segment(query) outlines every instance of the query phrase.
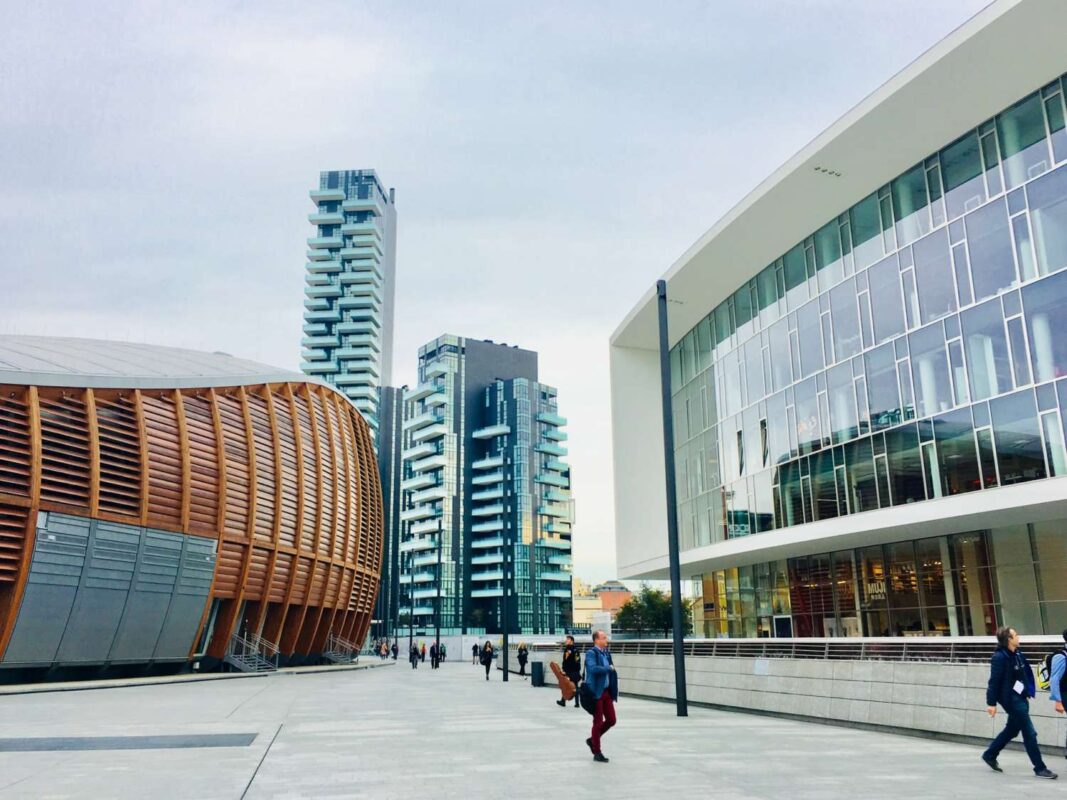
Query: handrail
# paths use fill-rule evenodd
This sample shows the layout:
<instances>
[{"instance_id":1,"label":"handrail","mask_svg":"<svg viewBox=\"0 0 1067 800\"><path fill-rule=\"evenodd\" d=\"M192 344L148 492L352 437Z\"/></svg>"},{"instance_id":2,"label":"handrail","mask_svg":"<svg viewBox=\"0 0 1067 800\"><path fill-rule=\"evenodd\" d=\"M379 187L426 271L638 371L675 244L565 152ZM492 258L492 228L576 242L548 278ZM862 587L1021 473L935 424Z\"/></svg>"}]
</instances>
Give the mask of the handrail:
<instances>
[{"instance_id":1,"label":"handrail","mask_svg":"<svg viewBox=\"0 0 1067 800\"><path fill-rule=\"evenodd\" d=\"M230 638L229 653L237 657L244 657L255 656L271 662L279 655L279 649L277 645L257 634L244 634L236 633Z\"/></svg>"}]
</instances>

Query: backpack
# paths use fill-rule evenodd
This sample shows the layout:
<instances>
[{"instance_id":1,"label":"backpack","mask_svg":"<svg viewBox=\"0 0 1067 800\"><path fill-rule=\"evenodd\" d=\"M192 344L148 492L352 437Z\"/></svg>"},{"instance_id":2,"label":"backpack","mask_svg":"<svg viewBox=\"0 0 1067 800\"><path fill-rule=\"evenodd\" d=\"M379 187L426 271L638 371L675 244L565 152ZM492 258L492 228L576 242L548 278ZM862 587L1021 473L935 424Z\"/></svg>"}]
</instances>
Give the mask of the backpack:
<instances>
[{"instance_id":1,"label":"backpack","mask_svg":"<svg viewBox=\"0 0 1067 800\"><path fill-rule=\"evenodd\" d=\"M1050 686L1052 671L1052 664L1054 657L1061 654L1067 659L1067 645L1062 650L1047 654L1043 658L1038 671L1038 685L1043 690L1049 690ZM1065 670L1064 679L1061 683L1067 683L1067 672Z\"/></svg>"}]
</instances>

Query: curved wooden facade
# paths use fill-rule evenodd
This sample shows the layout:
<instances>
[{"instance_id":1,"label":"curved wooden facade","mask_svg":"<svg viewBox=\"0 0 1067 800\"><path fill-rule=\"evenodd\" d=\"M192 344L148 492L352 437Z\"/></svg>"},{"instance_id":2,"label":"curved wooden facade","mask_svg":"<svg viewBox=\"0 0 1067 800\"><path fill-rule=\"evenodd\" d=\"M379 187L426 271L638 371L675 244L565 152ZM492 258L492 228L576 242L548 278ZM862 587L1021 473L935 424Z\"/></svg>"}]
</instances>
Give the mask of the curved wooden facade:
<instances>
[{"instance_id":1,"label":"curved wooden facade","mask_svg":"<svg viewBox=\"0 0 1067 800\"><path fill-rule=\"evenodd\" d=\"M378 586L382 548L381 494L370 430L355 408L337 392L320 384L294 381L193 389L117 389L0 385L0 660L11 641L33 558L40 511L208 538L216 541L214 574L197 635L190 643L190 659L201 645L208 657L222 658L234 632L249 631L277 644L283 656L321 653L330 633L360 643L367 634Z\"/></svg>"}]
</instances>

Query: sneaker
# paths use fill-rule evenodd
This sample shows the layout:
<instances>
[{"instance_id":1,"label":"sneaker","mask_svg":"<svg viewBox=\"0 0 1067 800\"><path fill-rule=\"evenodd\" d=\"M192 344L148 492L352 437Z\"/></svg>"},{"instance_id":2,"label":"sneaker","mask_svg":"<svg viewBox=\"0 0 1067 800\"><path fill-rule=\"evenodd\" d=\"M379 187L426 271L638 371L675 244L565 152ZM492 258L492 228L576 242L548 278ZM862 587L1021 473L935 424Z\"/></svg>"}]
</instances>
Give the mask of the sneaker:
<instances>
[{"instance_id":1,"label":"sneaker","mask_svg":"<svg viewBox=\"0 0 1067 800\"><path fill-rule=\"evenodd\" d=\"M595 756L595 752L593 751L593 747L592 738L590 737L585 740L585 742L591 751Z\"/></svg>"},{"instance_id":2,"label":"sneaker","mask_svg":"<svg viewBox=\"0 0 1067 800\"><path fill-rule=\"evenodd\" d=\"M993 770L996 772L1003 772L1003 769L999 765L997 760L988 758L983 754L981 757L984 762Z\"/></svg>"},{"instance_id":3,"label":"sneaker","mask_svg":"<svg viewBox=\"0 0 1067 800\"><path fill-rule=\"evenodd\" d=\"M561 707L565 707L566 703L566 702L562 699L556 701L556 704Z\"/></svg>"},{"instance_id":4,"label":"sneaker","mask_svg":"<svg viewBox=\"0 0 1067 800\"><path fill-rule=\"evenodd\" d=\"M596 753L598 754L594 754L593 759L595 762L604 763L609 763L609 759L601 753Z\"/></svg>"},{"instance_id":5,"label":"sneaker","mask_svg":"<svg viewBox=\"0 0 1067 800\"><path fill-rule=\"evenodd\" d=\"M1049 769L1045 768L1034 772L1035 776L1036 777L1048 779L1058 779L1058 774L1051 772Z\"/></svg>"}]
</instances>

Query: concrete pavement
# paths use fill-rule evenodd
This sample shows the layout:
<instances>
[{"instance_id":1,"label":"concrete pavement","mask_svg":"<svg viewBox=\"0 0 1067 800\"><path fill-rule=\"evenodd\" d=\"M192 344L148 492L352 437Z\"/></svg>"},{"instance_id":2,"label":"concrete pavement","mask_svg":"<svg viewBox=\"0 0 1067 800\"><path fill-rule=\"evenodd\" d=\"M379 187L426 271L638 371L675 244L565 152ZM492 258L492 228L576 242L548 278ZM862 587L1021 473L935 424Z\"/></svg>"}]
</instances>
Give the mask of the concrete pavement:
<instances>
[{"instance_id":1,"label":"concrete pavement","mask_svg":"<svg viewBox=\"0 0 1067 800\"><path fill-rule=\"evenodd\" d=\"M708 795L735 798L919 797L998 798L1021 791L1031 798L1062 797L1067 788L1067 776L1056 782L1033 779L1024 752L1008 751L1000 758L1007 774L993 774L980 761L978 747L693 707L687 719L676 719L672 705L623 697L619 707L619 726L603 739L610 765L594 764L584 742L591 718L583 711L555 706L556 693L514 678L505 685L496 669L487 683L482 668L460 660L433 672L427 663L414 672L402 661L395 666L364 671L274 675L264 679L200 682L0 697L0 798L413 798L503 797L512 800L561 796L570 799ZM1049 758L1050 768L1067 773L1064 758ZM82 741L80 749L70 749L71 736ZM66 737L66 742L38 741L49 737Z\"/></svg>"}]
</instances>

